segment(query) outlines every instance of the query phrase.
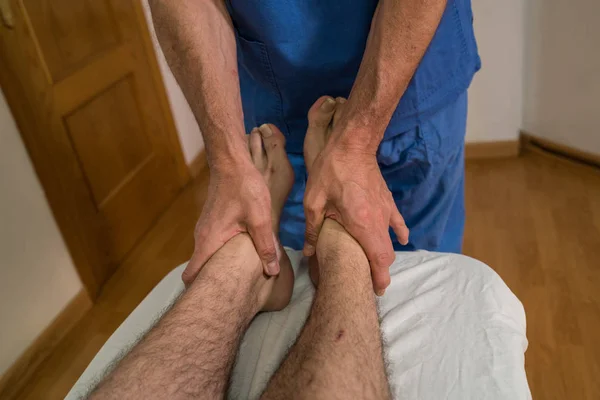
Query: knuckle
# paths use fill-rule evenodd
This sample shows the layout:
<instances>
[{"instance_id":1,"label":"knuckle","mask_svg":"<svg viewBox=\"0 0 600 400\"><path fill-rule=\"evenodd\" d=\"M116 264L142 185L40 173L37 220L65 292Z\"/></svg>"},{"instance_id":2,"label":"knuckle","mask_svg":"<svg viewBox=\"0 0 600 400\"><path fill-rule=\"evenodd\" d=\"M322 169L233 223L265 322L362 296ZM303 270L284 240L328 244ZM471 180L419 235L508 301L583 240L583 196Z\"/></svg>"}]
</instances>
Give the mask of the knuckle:
<instances>
[{"instance_id":1,"label":"knuckle","mask_svg":"<svg viewBox=\"0 0 600 400\"><path fill-rule=\"evenodd\" d=\"M391 278L389 274L383 274L377 278L377 285L379 289L385 289L389 286L391 282Z\"/></svg>"},{"instance_id":2,"label":"knuckle","mask_svg":"<svg viewBox=\"0 0 600 400\"><path fill-rule=\"evenodd\" d=\"M316 218L316 217L320 211L318 206L313 203L305 203L304 206L305 214L307 218L311 218L312 219Z\"/></svg>"},{"instance_id":3,"label":"knuckle","mask_svg":"<svg viewBox=\"0 0 600 400\"><path fill-rule=\"evenodd\" d=\"M251 224L252 228L254 231L263 232L270 229L271 222L270 219L264 217L264 216L257 219Z\"/></svg>"},{"instance_id":4,"label":"knuckle","mask_svg":"<svg viewBox=\"0 0 600 400\"><path fill-rule=\"evenodd\" d=\"M351 219L349 224L352 230L364 231L367 230L372 230L371 225L371 213L367 210L357 210L354 214L350 213L344 213L347 215L353 215L353 218Z\"/></svg>"},{"instance_id":5,"label":"knuckle","mask_svg":"<svg viewBox=\"0 0 600 400\"><path fill-rule=\"evenodd\" d=\"M305 215L305 229L306 231L313 230L315 229L318 221L317 220L314 215Z\"/></svg>"},{"instance_id":6,"label":"knuckle","mask_svg":"<svg viewBox=\"0 0 600 400\"><path fill-rule=\"evenodd\" d=\"M316 232L312 231L313 232L307 232L305 235L305 241L311 244L315 244L317 242L318 236Z\"/></svg>"},{"instance_id":7,"label":"knuckle","mask_svg":"<svg viewBox=\"0 0 600 400\"><path fill-rule=\"evenodd\" d=\"M393 257L390 253L386 252L379 252L381 253L376 253L375 257L373 260L378 267L383 267L381 268L389 267L393 261Z\"/></svg>"},{"instance_id":8,"label":"knuckle","mask_svg":"<svg viewBox=\"0 0 600 400\"><path fill-rule=\"evenodd\" d=\"M197 273L192 271L188 269L185 269L183 272L181 277L182 281L186 284L190 284L194 279L197 274Z\"/></svg>"},{"instance_id":9,"label":"knuckle","mask_svg":"<svg viewBox=\"0 0 600 400\"><path fill-rule=\"evenodd\" d=\"M270 261L276 259L277 255L274 245L270 245L265 243L265 247L261 248L258 252L261 259Z\"/></svg>"},{"instance_id":10,"label":"knuckle","mask_svg":"<svg viewBox=\"0 0 600 400\"><path fill-rule=\"evenodd\" d=\"M305 223L305 230L307 233L312 231L315 230L315 225L316 227L315 221L312 219L306 218Z\"/></svg>"},{"instance_id":11,"label":"knuckle","mask_svg":"<svg viewBox=\"0 0 600 400\"><path fill-rule=\"evenodd\" d=\"M370 219L371 213L368 208L364 207L359 207L356 212L355 217L359 222L365 223Z\"/></svg>"},{"instance_id":12,"label":"knuckle","mask_svg":"<svg viewBox=\"0 0 600 400\"><path fill-rule=\"evenodd\" d=\"M395 201L393 193L388 189L387 192L387 196L390 202L395 205Z\"/></svg>"},{"instance_id":13,"label":"knuckle","mask_svg":"<svg viewBox=\"0 0 600 400\"><path fill-rule=\"evenodd\" d=\"M303 200L303 204L305 208L308 207L312 207L315 203L315 197L313 192L310 187L309 188L307 184L307 188L305 190L305 194Z\"/></svg>"},{"instance_id":14,"label":"knuckle","mask_svg":"<svg viewBox=\"0 0 600 400\"><path fill-rule=\"evenodd\" d=\"M316 226L312 226L308 227L308 225L305 233L305 237L307 240L316 241L316 240L318 236L318 232Z\"/></svg>"},{"instance_id":15,"label":"knuckle","mask_svg":"<svg viewBox=\"0 0 600 400\"><path fill-rule=\"evenodd\" d=\"M316 222L318 221L310 220L306 220L305 235L307 237L313 238L317 236L318 236L319 226L320 225Z\"/></svg>"},{"instance_id":16,"label":"knuckle","mask_svg":"<svg viewBox=\"0 0 600 400\"><path fill-rule=\"evenodd\" d=\"M389 256L388 262L389 260L390 265L394 262L396 258L396 254L395 252L391 252Z\"/></svg>"}]
</instances>

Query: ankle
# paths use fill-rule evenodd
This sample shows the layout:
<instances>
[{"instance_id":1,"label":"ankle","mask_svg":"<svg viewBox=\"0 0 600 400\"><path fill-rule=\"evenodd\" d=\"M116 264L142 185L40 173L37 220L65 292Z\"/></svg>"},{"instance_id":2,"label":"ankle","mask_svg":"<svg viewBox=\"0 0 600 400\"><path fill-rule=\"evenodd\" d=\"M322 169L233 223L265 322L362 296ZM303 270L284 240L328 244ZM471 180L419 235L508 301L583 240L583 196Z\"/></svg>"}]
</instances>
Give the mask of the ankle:
<instances>
[{"instance_id":1,"label":"ankle","mask_svg":"<svg viewBox=\"0 0 600 400\"><path fill-rule=\"evenodd\" d=\"M359 243L338 223L330 219L326 219L318 239L316 248L316 252L319 268L319 281L326 280L330 280L336 282L351 280L356 283L366 282L370 283L371 279L368 259Z\"/></svg>"}]
</instances>

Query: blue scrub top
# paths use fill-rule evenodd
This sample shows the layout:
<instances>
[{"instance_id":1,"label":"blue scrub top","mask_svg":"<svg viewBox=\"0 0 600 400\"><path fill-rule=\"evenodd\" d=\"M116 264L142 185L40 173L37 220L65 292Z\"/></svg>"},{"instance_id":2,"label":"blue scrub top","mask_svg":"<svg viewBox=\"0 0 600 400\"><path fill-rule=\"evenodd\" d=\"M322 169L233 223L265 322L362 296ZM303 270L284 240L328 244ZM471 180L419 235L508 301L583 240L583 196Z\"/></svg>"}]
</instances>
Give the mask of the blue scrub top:
<instances>
[{"instance_id":1,"label":"blue scrub top","mask_svg":"<svg viewBox=\"0 0 600 400\"><path fill-rule=\"evenodd\" d=\"M246 131L265 123L273 123L280 128L287 138L287 152L301 154L307 125L307 112L316 99L323 95L348 97L361 63L377 0L228 0L228 7L234 26L237 39L239 72ZM422 121L457 99L468 87L480 64L472 23L473 19L470 0L449 0L437 31L432 41L392 117L385 134L386 140L420 125Z\"/></svg>"}]
</instances>

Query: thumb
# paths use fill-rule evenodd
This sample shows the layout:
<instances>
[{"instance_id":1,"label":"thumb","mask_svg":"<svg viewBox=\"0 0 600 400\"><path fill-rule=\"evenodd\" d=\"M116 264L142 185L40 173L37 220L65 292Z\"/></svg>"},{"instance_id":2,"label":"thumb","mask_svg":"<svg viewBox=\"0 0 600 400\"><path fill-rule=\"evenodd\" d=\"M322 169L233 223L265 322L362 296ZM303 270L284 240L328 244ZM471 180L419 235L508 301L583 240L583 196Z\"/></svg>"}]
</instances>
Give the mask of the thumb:
<instances>
[{"instance_id":1,"label":"thumb","mask_svg":"<svg viewBox=\"0 0 600 400\"><path fill-rule=\"evenodd\" d=\"M315 254L317 242L324 220L325 215L324 204L315 203L317 204L305 204L306 227L305 230L305 242L303 252L305 256L309 257Z\"/></svg>"},{"instance_id":2,"label":"thumb","mask_svg":"<svg viewBox=\"0 0 600 400\"><path fill-rule=\"evenodd\" d=\"M205 257L197 251L194 252L185 269L182 274L181 278L184 283L185 287L187 288L192 284L199 273L201 269L204 264L203 259L207 258Z\"/></svg>"},{"instance_id":3,"label":"thumb","mask_svg":"<svg viewBox=\"0 0 600 400\"><path fill-rule=\"evenodd\" d=\"M379 253L374 253L377 255L369 259L371 268L372 281L374 290L377 296L381 296L385 293L385 289L390 285L391 278L389 269L395 258L392 241L386 228L384 235L371 244L377 243L380 246Z\"/></svg>"},{"instance_id":4,"label":"thumb","mask_svg":"<svg viewBox=\"0 0 600 400\"><path fill-rule=\"evenodd\" d=\"M265 274L269 276L274 276L279 274L280 268L278 258L278 250L277 241L272 230L270 217L257 224L248 224L248 231L253 241L256 250L262 262Z\"/></svg>"}]
</instances>

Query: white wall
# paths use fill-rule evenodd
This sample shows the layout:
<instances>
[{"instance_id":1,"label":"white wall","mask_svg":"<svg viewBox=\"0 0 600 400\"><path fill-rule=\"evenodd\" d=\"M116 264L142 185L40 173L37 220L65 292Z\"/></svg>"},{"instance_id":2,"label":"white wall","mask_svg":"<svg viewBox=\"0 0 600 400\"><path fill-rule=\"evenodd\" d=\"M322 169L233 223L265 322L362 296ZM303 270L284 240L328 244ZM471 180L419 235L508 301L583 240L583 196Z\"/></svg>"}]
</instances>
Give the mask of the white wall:
<instances>
[{"instance_id":1,"label":"white wall","mask_svg":"<svg viewBox=\"0 0 600 400\"><path fill-rule=\"evenodd\" d=\"M0 90L0 376L6 370L49 324L55 317L82 288L81 284L36 175L3 95Z\"/></svg>"},{"instance_id":2,"label":"white wall","mask_svg":"<svg viewBox=\"0 0 600 400\"><path fill-rule=\"evenodd\" d=\"M538 136L592 153L600 154L600 0L529 0L526 11L527 25L526 36L524 116L523 126L526 131Z\"/></svg>"},{"instance_id":3,"label":"white wall","mask_svg":"<svg viewBox=\"0 0 600 400\"><path fill-rule=\"evenodd\" d=\"M158 61L163 77L179 137L185 160L189 165L204 147L202 136L197 123L188 103L183 94L167 63L163 53L158 42L152 21L150 9L148 5L148 1L144 0L143 3L150 32L154 45Z\"/></svg>"},{"instance_id":4,"label":"white wall","mask_svg":"<svg viewBox=\"0 0 600 400\"><path fill-rule=\"evenodd\" d=\"M522 122L523 72L524 4L525 0L472 0L473 5L475 32L483 67L475 77L469 92L469 111L466 142L476 142L514 140L518 138Z\"/></svg>"}]
</instances>

